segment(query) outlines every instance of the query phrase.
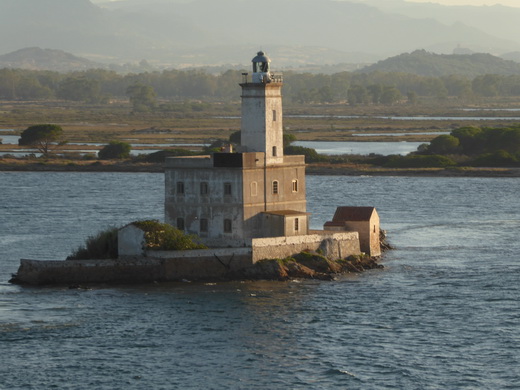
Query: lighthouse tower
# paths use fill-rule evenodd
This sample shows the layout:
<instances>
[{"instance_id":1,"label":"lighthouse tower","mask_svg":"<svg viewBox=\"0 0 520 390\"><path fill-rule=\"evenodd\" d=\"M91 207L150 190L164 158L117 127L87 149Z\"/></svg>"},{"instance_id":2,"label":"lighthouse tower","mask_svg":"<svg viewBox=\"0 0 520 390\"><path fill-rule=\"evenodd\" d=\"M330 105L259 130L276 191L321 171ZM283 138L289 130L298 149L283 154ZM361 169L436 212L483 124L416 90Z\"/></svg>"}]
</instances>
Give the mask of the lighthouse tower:
<instances>
[{"instance_id":1,"label":"lighthouse tower","mask_svg":"<svg viewBox=\"0 0 520 390\"><path fill-rule=\"evenodd\" d=\"M248 75L244 74L244 82L240 84L242 89L241 124L241 144L243 152L258 152L265 153L265 164L272 164L283 163L283 134L282 111L282 98L281 91L283 83L281 75L276 75L270 72L270 59L260 50L252 60L253 74L250 83L248 79Z\"/></svg>"},{"instance_id":2,"label":"lighthouse tower","mask_svg":"<svg viewBox=\"0 0 520 390\"><path fill-rule=\"evenodd\" d=\"M245 74L241 84L242 99L241 146L237 153L225 151L204 156L176 157L167 159L165 169L165 221L188 233L197 235L206 244L213 247L251 247L253 238L284 237L306 235L309 230L309 215L306 211L305 172L304 156L283 155L282 96L281 97L282 77L269 71L269 58L262 52L252 59L253 75Z\"/></svg>"}]
</instances>

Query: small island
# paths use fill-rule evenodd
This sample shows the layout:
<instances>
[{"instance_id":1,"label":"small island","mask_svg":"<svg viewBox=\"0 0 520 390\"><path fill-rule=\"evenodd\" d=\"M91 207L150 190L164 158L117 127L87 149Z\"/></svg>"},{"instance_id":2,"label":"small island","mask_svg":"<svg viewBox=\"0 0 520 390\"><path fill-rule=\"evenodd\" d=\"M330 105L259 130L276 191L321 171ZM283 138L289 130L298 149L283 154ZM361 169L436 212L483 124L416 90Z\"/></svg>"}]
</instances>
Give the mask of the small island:
<instances>
[{"instance_id":1,"label":"small island","mask_svg":"<svg viewBox=\"0 0 520 390\"><path fill-rule=\"evenodd\" d=\"M242 121L240 146L236 152L229 144L220 151L207 155L168 157L165 166L165 225L148 221L134 222L115 231L101 234L102 241L108 250L81 255L81 249L67 261L40 261L23 259L13 282L33 284L57 284L166 281L174 280L285 279L293 277L329 278L335 273L350 272L379 267L375 259L381 255L381 237L379 217L375 207L339 206L331 220L325 223L322 230L310 230L310 214L306 208L305 155L284 155L281 89L284 82L281 75L269 71L270 60L262 51L253 60L253 71L251 79L245 75L242 84ZM110 237L117 236L117 251L114 255L116 245Z\"/></svg>"}]
</instances>

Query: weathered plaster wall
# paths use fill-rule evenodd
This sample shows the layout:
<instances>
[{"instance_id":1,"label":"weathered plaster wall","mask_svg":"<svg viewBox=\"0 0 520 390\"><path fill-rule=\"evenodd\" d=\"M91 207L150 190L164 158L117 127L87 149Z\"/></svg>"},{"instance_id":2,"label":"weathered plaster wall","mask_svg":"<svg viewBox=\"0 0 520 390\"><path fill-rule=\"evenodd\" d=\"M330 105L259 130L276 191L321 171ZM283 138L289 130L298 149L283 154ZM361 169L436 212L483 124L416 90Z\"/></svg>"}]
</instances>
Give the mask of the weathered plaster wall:
<instances>
[{"instance_id":1,"label":"weathered plaster wall","mask_svg":"<svg viewBox=\"0 0 520 390\"><path fill-rule=\"evenodd\" d=\"M118 254L120 257L129 256L138 256L143 254L145 249L146 245L145 235L143 230L131 224L121 228L118 232Z\"/></svg>"},{"instance_id":2,"label":"weathered plaster wall","mask_svg":"<svg viewBox=\"0 0 520 390\"><path fill-rule=\"evenodd\" d=\"M183 218L186 232L192 234L197 234L205 244L212 245L228 246L241 241L243 229L243 211L242 170L238 168L216 168L212 166L202 168L185 166L179 167L173 165L172 160L177 164L184 160L180 159L168 159L165 177L165 222L177 227L177 218ZM227 219L231 220L231 232L224 232L224 222ZM201 219L207 220L207 231L201 231ZM177 182L183 182L184 193L178 193ZM207 183L207 193L201 193L201 182ZM226 195L225 190L226 182L230 185L231 193Z\"/></svg>"}]
</instances>

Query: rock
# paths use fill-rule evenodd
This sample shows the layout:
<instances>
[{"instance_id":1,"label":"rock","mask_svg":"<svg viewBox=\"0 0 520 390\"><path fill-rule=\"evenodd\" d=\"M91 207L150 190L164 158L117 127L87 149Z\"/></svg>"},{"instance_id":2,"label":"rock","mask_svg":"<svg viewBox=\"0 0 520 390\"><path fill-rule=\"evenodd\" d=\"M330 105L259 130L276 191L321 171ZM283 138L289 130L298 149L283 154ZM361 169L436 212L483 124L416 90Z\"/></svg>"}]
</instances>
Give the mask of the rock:
<instances>
[{"instance_id":1,"label":"rock","mask_svg":"<svg viewBox=\"0 0 520 390\"><path fill-rule=\"evenodd\" d=\"M289 261L284 265L287 271L288 275L292 278L314 278L314 277L316 273L315 271L295 261Z\"/></svg>"},{"instance_id":2,"label":"rock","mask_svg":"<svg viewBox=\"0 0 520 390\"><path fill-rule=\"evenodd\" d=\"M317 272L326 273L337 273L341 272L341 266L336 262L328 259L322 255L316 252L302 252L294 256L294 259L299 263Z\"/></svg>"}]
</instances>

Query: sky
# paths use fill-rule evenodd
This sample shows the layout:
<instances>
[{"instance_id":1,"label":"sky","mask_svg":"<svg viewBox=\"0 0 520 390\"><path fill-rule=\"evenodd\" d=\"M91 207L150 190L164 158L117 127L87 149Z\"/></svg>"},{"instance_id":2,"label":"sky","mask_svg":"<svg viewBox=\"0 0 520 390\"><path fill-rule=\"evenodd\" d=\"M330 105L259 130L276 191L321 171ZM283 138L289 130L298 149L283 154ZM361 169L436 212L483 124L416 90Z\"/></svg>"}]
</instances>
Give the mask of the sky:
<instances>
[{"instance_id":1,"label":"sky","mask_svg":"<svg viewBox=\"0 0 520 390\"><path fill-rule=\"evenodd\" d=\"M520 7L520 0L405 0L411 2L434 3L445 5L470 5L474 6L491 5L501 4L501 5L513 7ZM111 1L119 1L117 0L91 0L92 3L105 3ZM170 0L173 2L180 2L180 0Z\"/></svg>"},{"instance_id":2,"label":"sky","mask_svg":"<svg viewBox=\"0 0 520 390\"><path fill-rule=\"evenodd\" d=\"M520 0L407 0L411 2L436 3L446 5L471 5L475 6L500 4L505 6L516 7L520 7Z\"/></svg>"},{"instance_id":3,"label":"sky","mask_svg":"<svg viewBox=\"0 0 520 390\"><path fill-rule=\"evenodd\" d=\"M472 5L476 6L485 5L492 5L499 4L507 6L516 7L520 7L520 0L405 0L411 2L436 3L446 5ZM112 1L119 1L117 0L91 0L91 2L96 3L100 3ZM175 2L177 0L171 0Z\"/></svg>"}]
</instances>

